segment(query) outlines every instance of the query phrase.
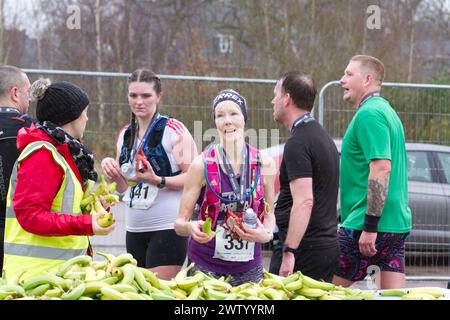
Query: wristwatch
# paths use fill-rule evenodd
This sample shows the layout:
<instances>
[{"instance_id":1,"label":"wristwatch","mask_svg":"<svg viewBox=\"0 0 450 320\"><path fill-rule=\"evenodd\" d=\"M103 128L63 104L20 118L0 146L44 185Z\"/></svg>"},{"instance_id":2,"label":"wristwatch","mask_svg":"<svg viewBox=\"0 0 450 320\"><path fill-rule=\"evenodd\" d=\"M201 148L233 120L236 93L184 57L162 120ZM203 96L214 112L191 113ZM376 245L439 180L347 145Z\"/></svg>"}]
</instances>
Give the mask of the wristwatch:
<instances>
[{"instance_id":1,"label":"wristwatch","mask_svg":"<svg viewBox=\"0 0 450 320\"><path fill-rule=\"evenodd\" d=\"M164 176L161 177L161 182L158 184L157 185L158 188L161 189L165 187L166 181Z\"/></svg>"},{"instance_id":2,"label":"wristwatch","mask_svg":"<svg viewBox=\"0 0 450 320\"><path fill-rule=\"evenodd\" d=\"M282 246L282 252L284 253L286 252L295 253L296 249L294 249L290 247L286 244L284 243Z\"/></svg>"}]
</instances>

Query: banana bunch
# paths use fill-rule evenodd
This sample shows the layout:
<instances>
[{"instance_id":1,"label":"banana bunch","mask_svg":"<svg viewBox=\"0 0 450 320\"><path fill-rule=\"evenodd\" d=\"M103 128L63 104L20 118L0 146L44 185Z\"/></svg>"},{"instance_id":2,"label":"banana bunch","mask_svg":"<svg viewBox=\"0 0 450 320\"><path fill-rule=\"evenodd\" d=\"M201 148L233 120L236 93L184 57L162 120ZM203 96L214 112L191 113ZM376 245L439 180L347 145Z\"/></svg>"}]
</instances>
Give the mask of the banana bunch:
<instances>
[{"instance_id":1,"label":"banana bunch","mask_svg":"<svg viewBox=\"0 0 450 320\"><path fill-rule=\"evenodd\" d=\"M95 183L93 180L87 180L81 203L81 209L84 214L94 214L98 212L106 212L97 219L98 224L102 227L107 227L114 223L115 221L112 214L105 209L100 201L100 197L104 197L102 198L111 205L113 205L119 201L119 197L113 193L116 191L116 182L109 184L106 181L103 175L100 177L100 181L99 185L95 191L93 190Z\"/></svg>"},{"instance_id":2,"label":"banana bunch","mask_svg":"<svg viewBox=\"0 0 450 320\"><path fill-rule=\"evenodd\" d=\"M330 283L315 280L299 272L293 274L287 277L283 277L264 271L264 277L257 283L249 282L233 287L229 282L230 278L221 277L217 279L198 270L188 275L194 264L190 264L187 268L183 269L171 280L159 279L156 274L149 270L137 266L137 262L131 254L127 253L116 256L107 253L97 252L104 259L100 261L93 261L92 257L85 255L77 256L66 261L54 272L35 276L25 280L20 280L21 276L9 282L0 277L0 300L10 300L14 299L27 300L365 300L372 299L375 295L374 291L344 288ZM382 296L395 296L404 299L438 299L444 296L442 292L429 288L415 288L407 290L383 290L378 293Z\"/></svg>"}]
</instances>

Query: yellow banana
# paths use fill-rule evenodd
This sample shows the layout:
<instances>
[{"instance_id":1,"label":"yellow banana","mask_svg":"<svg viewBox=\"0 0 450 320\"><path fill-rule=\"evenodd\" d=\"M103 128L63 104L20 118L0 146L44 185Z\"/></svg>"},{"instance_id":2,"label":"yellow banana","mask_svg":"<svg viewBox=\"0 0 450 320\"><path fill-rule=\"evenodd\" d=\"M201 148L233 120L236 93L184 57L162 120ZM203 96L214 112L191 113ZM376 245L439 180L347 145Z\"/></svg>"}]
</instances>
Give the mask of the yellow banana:
<instances>
[{"instance_id":1,"label":"yellow banana","mask_svg":"<svg viewBox=\"0 0 450 320\"><path fill-rule=\"evenodd\" d=\"M113 193L116 191L117 183L115 182L113 182L107 185L107 189L111 195Z\"/></svg>"},{"instance_id":2,"label":"yellow banana","mask_svg":"<svg viewBox=\"0 0 450 320\"><path fill-rule=\"evenodd\" d=\"M110 271L111 276L116 277L120 279L124 278L123 277L123 273L122 269L118 268L119 267L114 267L111 272Z\"/></svg>"},{"instance_id":3,"label":"yellow banana","mask_svg":"<svg viewBox=\"0 0 450 320\"><path fill-rule=\"evenodd\" d=\"M301 288L303 284L303 280L302 278L298 278L296 281L292 282L286 284L285 287L288 291L295 291L301 289Z\"/></svg>"},{"instance_id":4,"label":"yellow banana","mask_svg":"<svg viewBox=\"0 0 450 320\"><path fill-rule=\"evenodd\" d=\"M301 289L296 291L296 293L297 293L304 296L308 298L318 298L325 294L327 294L327 291L318 288L314 288L304 287L304 285Z\"/></svg>"},{"instance_id":5,"label":"yellow banana","mask_svg":"<svg viewBox=\"0 0 450 320\"><path fill-rule=\"evenodd\" d=\"M0 292L2 292L2 295L5 296L12 295L16 297L21 297L26 295L26 290L22 286L14 284L9 284L11 285L4 285L0 287Z\"/></svg>"},{"instance_id":6,"label":"yellow banana","mask_svg":"<svg viewBox=\"0 0 450 320\"><path fill-rule=\"evenodd\" d=\"M407 292L405 290L399 289L386 289L388 290L383 290L379 292L379 295L382 296L398 296L400 297L406 294Z\"/></svg>"},{"instance_id":7,"label":"yellow banana","mask_svg":"<svg viewBox=\"0 0 450 320\"><path fill-rule=\"evenodd\" d=\"M83 294L83 295L96 294L101 292L101 288L106 286L110 286L106 283L101 281L94 281L86 283L85 284L85 290Z\"/></svg>"},{"instance_id":8,"label":"yellow banana","mask_svg":"<svg viewBox=\"0 0 450 320\"><path fill-rule=\"evenodd\" d=\"M119 202L119 196L111 194L109 194L104 196L103 196L105 201L106 201L111 204L114 204Z\"/></svg>"},{"instance_id":9,"label":"yellow banana","mask_svg":"<svg viewBox=\"0 0 450 320\"><path fill-rule=\"evenodd\" d=\"M25 281L22 285L23 289L26 291L33 289L40 285L45 284L49 284L54 287L59 287L64 285L64 279L61 278L55 275L49 274L45 274L43 275L39 275L32 277Z\"/></svg>"},{"instance_id":10,"label":"yellow banana","mask_svg":"<svg viewBox=\"0 0 450 320\"><path fill-rule=\"evenodd\" d=\"M300 276L303 280L303 285L309 288L314 288L321 289L327 291L333 290L335 286L334 284L322 281L318 281L308 276L304 275L299 271L298 271Z\"/></svg>"},{"instance_id":11,"label":"yellow banana","mask_svg":"<svg viewBox=\"0 0 450 320\"><path fill-rule=\"evenodd\" d=\"M141 271L144 276L146 280L146 281L150 282L151 286L156 287L154 288L160 289L161 287L161 283L166 283L166 280L159 279L152 271L145 268L139 267L138 266L139 271ZM172 281L173 285L174 286L170 288L174 288L177 286L176 285L175 281ZM170 281L167 281L167 285L169 282Z\"/></svg>"},{"instance_id":12,"label":"yellow banana","mask_svg":"<svg viewBox=\"0 0 450 320\"><path fill-rule=\"evenodd\" d=\"M91 257L87 255L79 255L68 260L61 265L60 265L56 274L58 276L63 277L66 272L73 266L77 264L79 265L86 266L90 265L92 262L92 257Z\"/></svg>"},{"instance_id":13,"label":"yellow banana","mask_svg":"<svg viewBox=\"0 0 450 320\"><path fill-rule=\"evenodd\" d=\"M254 284L250 282L246 282L238 286L232 287L230 290L231 293L237 293L241 291L252 287Z\"/></svg>"},{"instance_id":14,"label":"yellow banana","mask_svg":"<svg viewBox=\"0 0 450 320\"><path fill-rule=\"evenodd\" d=\"M111 285L117 283L119 281L119 277L113 276L109 277L108 277L104 279L100 280L101 281L109 285Z\"/></svg>"},{"instance_id":15,"label":"yellow banana","mask_svg":"<svg viewBox=\"0 0 450 320\"><path fill-rule=\"evenodd\" d=\"M249 288L239 291L239 294L244 296L247 297L252 296L256 296L254 297L258 296L258 291L256 289L252 288Z\"/></svg>"},{"instance_id":16,"label":"yellow banana","mask_svg":"<svg viewBox=\"0 0 450 320\"><path fill-rule=\"evenodd\" d=\"M159 291L160 292L156 292L152 293L151 298L152 296L153 300L176 300L176 298L173 294L169 294L165 292Z\"/></svg>"},{"instance_id":17,"label":"yellow banana","mask_svg":"<svg viewBox=\"0 0 450 320\"><path fill-rule=\"evenodd\" d=\"M126 296L124 295L120 292L114 289L110 286L105 286L101 288L101 292L104 297L105 295L105 299L120 300L131 300Z\"/></svg>"},{"instance_id":18,"label":"yellow banana","mask_svg":"<svg viewBox=\"0 0 450 320\"><path fill-rule=\"evenodd\" d=\"M123 276L119 283L122 284L126 284L130 285L133 281L135 277L134 269L132 264L126 264L118 268L122 271Z\"/></svg>"},{"instance_id":19,"label":"yellow banana","mask_svg":"<svg viewBox=\"0 0 450 320\"><path fill-rule=\"evenodd\" d=\"M431 295L436 298L440 298L444 296L444 294L440 291L436 289L430 288L421 287L419 288L413 288L409 289L407 293L410 294L421 294L423 293Z\"/></svg>"},{"instance_id":20,"label":"yellow banana","mask_svg":"<svg viewBox=\"0 0 450 320\"><path fill-rule=\"evenodd\" d=\"M97 273L95 269L90 266L88 266L83 268L84 274L84 279L86 282L91 281L97 280L96 279Z\"/></svg>"},{"instance_id":21,"label":"yellow banana","mask_svg":"<svg viewBox=\"0 0 450 320\"><path fill-rule=\"evenodd\" d=\"M433 295L425 293L409 293L404 295L400 298L403 300L436 300L436 296L435 298Z\"/></svg>"},{"instance_id":22,"label":"yellow banana","mask_svg":"<svg viewBox=\"0 0 450 320\"><path fill-rule=\"evenodd\" d=\"M343 300L372 300L374 295L374 292L372 291L362 291L358 293L353 295L349 295L343 296Z\"/></svg>"},{"instance_id":23,"label":"yellow banana","mask_svg":"<svg viewBox=\"0 0 450 320\"><path fill-rule=\"evenodd\" d=\"M107 186L108 186L106 181L103 175L100 176L100 181L99 185L96 190L94 194L96 196L101 196L107 194L108 192Z\"/></svg>"},{"instance_id":24,"label":"yellow banana","mask_svg":"<svg viewBox=\"0 0 450 320\"><path fill-rule=\"evenodd\" d=\"M57 287L56 288L50 289L45 292L44 296L50 298L55 297L59 297L64 293L63 290Z\"/></svg>"},{"instance_id":25,"label":"yellow banana","mask_svg":"<svg viewBox=\"0 0 450 320\"><path fill-rule=\"evenodd\" d=\"M177 286L182 289L185 290L189 291L194 287L200 282L197 278L193 277L188 277L190 278L180 279L176 280Z\"/></svg>"},{"instance_id":26,"label":"yellow banana","mask_svg":"<svg viewBox=\"0 0 450 320\"><path fill-rule=\"evenodd\" d=\"M110 287L122 293L127 292L133 292L137 293L138 291L135 287L129 284L114 284Z\"/></svg>"},{"instance_id":27,"label":"yellow banana","mask_svg":"<svg viewBox=\"0 0 450 320\"><path fill-rule=\"evenodd\" d=\"M94 203L95 199L94 195L90 195L85 198L83 198L80 204L81 209L82 208L86 208L89 205L93 203ZM87 211L86 209L85 211Z\"/></svg>"},{"instance_id":28,"label":"yellow banana","mask_svg":"<svg viewBox=\"0 0 450 320\"><path fill-rule=\"evenodd\" d=\"M227 298L228 294L228 293L217 291L213 289L206 287L204 288L205 292L205 295L207 300L224 300Z\"/></svg>"},{"instance_id":29,"label":"yellow banana","mask_svg":"<svg viewBox=\"0 0 450 320\"><path fill-rule=\"evenodd\" d=\"M61 295L61 299L64 300L76 300L80 298L83 294L85 290L86 286L83 282L79 284L79 285L68 292Z\"/></svg>"},{"instance_id":30,"label":"yellow banana","mask_svg":"<svg viewBox=\"0 0 450 320\"><path fill-rule=\"evenodd\" d=\"M113 216L111 212L107 212L105 208L101 204L100 200L96 200L94 203L94 208L95 212L99 213L103 212L104 213L97 218L97 222L100 226L104 228L109 226L113 224L115 221Z\"/></svg>"},{"instance_id":31,"label":"yellow banana","mask_svg":"<svg viewBox=\"0 0 450 320\"><path fill-rule=\"evenodd\" d=\"M212 220L209 216L205 221L202 227L202 231L208 235L209 237L213 238L216 234L216 232L212 230Z\"/></svg>"},{"instance_id":32,"label":"yellow banana","mask_svg":"<svg viewBox=\"0 0 450 320\"><path fill-rule=\"evenodd\" d=\"M131 300L146 300L142 295L132 291L125 291L127 292L123 292L123 295Z\"/></svg>"},{"instance_id":33,"label":"yellow banana","mask_svg":"<svg viewBox=\"0 0 450 320\"><path fill-rule=\"evenodd\" d=\"M271 287L269 287L262 291L263 295L272 300L284 300L283 294L284 293Z\"/></svg>"},{"instance_id":34,"label":"yellow banana","mask_svg":"<svg viewBox=\"0 0 450 320\"><path fill-rule=\"evenodd\" d=\"M195 286L192 290L188 297L184 300L198 300L202 293L203 293L204 289L202 286Z\"/></svg>"},{"instance_id":35,"label":"yellow banana","mask_svg":"<svg viewBox=\"0 0 450 320\"><path fill-rule=\"evenodd\" d=\"M194 263L191 263L188 267L178 272L174 279L177 284L178 287L184 290L188 290L193 288L195 286L201 281L203 280L203 275L199 273L197 273L193 276L189 277L187 276L188 272L194 265Z\"/></svg>"},{"instance_id":36,"label":"yellow banana","mask_svg":"<svg viewBox=\"0 0 450 320\"><path fill-rule=\"evenodd\" d=\"M91 263L90 267L96 270L101 270L106 268L108 263L109 262L105 260L103 261L95 261L92 263Z\"/></svg>"},{"instance_id":37,"label":"yellow banana","mask_svg":"<svg viewBox=\"0 0 450 320\"><path fill-rule=\"evenodd\" d=\"M285 289L285 287L281 279L271 278L264 278L266 279L262 279L260 283L263 287L271 287L277 289Z\"/></svg>"},{"instance_id":38,"label":"yellow banana","mask_svg":"<svg viewBox=\"0 0 450 320\"><path fill-rule=\"evenodd\" d=\"M129 264L125 266L130 266L133 272L134 279L139 287L141 288L144 293L149 293L150 291L151 284L146 281L145 277L139 268L133 265Z\"/></svg>"},{"instance_id":39,"label":"yellow banana","mask_svg":"<svg viewBox=\"0 0 450 320\"><path fill-rule=\"evenodd\" d=\"M81 280L85 278L85 271L69 271L65 273L63 277L64 279L68 279Z\"/></svg>"},{"instance_id":40,"label":"yellow banana","mask_svg":"<svg viewBox=\"0 0 450 320\"><path fill-rule=\"evenodd\" d=\"M84 192L83 195L83 199L87 198L91 193L93 186L95 185L95 181L88 179L85 184Z\"/></svg>"},{"instance_id":41,"label":"yellow banana","mask_svg":"<svg viewBox=\"0 0 450 320\"><path fill-rule=\"evenodd\" d=\"M125 253L115 257L109 264L107 268L107 272L111 272L113 269L113 268L122 266L128 263L131 263L135 265L137 264L136 261L131 254L127 253Z\"/></svg>"},{"instance_id":42,"label":"yellow banana","mask_svg":"<svg viewBox=\"0 0 450 320\"><path fill-rule=\"evenodd\" d=\"M189 271L194 265L194 263L191 263L188 267L179 271L176 275L174 279L175 279L175 281L179 280L184 279L187 277Z\"/></svg>"},{"instance_id":43,"label":"yellow banana","mask_svg":"<svg viewBox=\"0 0 450 320\"><path fill-rule=\"evenodd\" d=\"M297 272L294 273L282 279L283 284L286 285L289 283L294 282L298 280L300 276Z\"/></svg>"},{"instance_id":44,"label":"yellow banana","mask_svg":"<svg viewBox=\"0 0 450 320\"><path fill-rule=\"evenodd\" d=\"M187 297L187 293L183 290L179 288L175 288L177 289L172 289L172 293L176 298L178 300L185 300Z\"/></svg>"},{"instance_id":45,"label":"yellow banana","mask_svg":"<svg viewBox=\"0 0 450 320\"><path fill-rule=\"evenodd\" d=\"M205 280L204 279L203 284L205 287L209 287L217 291L223 291L228 292L231 290L232 286L232 285L227 282L214 279L208 279L210 280Z\"/></svg>"},{"instance_id":46,"label":"yellow banana","mask_svg":"<svg viewBox=\"0 0 450 320\"><path fill-rule=\"evenodd\" d=\"M26 292L26 295L29 296L40 296L44 294L45 292L51 288L51 285L47 283L39 286ZM0 291L2 291L4 289L0 287ZM23 288L22 289L23 291Z\"/></svg>"}]
</instances>

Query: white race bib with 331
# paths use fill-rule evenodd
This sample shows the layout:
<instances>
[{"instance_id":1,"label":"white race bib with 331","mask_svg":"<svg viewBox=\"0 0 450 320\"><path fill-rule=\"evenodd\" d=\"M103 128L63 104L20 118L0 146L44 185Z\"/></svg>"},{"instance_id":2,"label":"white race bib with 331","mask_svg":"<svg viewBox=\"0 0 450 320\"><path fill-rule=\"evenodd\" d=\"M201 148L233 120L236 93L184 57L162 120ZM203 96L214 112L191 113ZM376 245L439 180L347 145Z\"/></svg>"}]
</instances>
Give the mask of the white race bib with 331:
<instances>
[{"instance_id":1,"label":"white race bib with 331","mask_svg":"<svg viewBox=\"0 0 450 320\"><path fill-rule=\"evenodd\" d=\"M254 247L255 243L242 240L234 240L228 230L217 224L216 232L217 232L215 237L216 241L215 252L213 257L226 261L239 262L244 262L248 261L253 260L254 256Z\"/></svg>"},{"instance_id":2,"label":"white race bib with 331","mask_svg":"<svg viewBox=\"0 0 450 320\"><path fill-rule=\"evenodd\" d=\"M159 189L154 185L144 183L140 183L133 187L129 187L124 195L123 200L131 208L144 210L150 208L153 204L156 198Z\"/></svg>"}]
</instances>

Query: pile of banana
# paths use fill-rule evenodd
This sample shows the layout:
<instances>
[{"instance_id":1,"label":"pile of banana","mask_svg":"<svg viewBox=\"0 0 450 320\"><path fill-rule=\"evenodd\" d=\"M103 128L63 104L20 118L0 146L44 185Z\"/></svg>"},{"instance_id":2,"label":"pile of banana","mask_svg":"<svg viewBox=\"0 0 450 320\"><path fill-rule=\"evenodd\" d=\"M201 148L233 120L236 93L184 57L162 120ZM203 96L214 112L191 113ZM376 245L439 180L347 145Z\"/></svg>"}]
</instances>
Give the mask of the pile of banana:
<instances>
[{"instance_id":1,"label":"pile of banana","mask_svg":"<svg viewBox=\"0 0 450 320\"><path fill-rule=\"evenodd\" d=\"M282 277L264 271L264 278L258 283L249 282L238 286L232 286L226 278L217 279L205 273L196 271L193 275L188 276L188 272L192 268L193 264L182 270L171 280L159 279L156 274L146 269L137 266L137 262L132 255L127 253L116 256L105 253L96 253L106 259L99 261L94 261L90 256L82 255L68 260L55 272L42 275L38 275L25 280L18 279L7 284L4 279L0 279L0 299L43 300L195 300L363 300L372 299L378 292L338 287L330 283L315 280L298 272L286 277ZM426 297L424 292L419 294L414 288L409 290L413 292L404 291L402 298L436 299L442 296L429 289ZM400 290L383 290L380 294L400 296Z\"/></svg>"},{"instance_id":2,"label":"pile of banana","mask_svg":"<svg viewBox=\"0 0 450 320\"><path fill-rule=\"evenodd\" d=\"M119 201L119 197L114 194L117 184L114 182L110 184L107 183L103 175L100 177L100 181L99 185L95 191L92 190L95 184L94 180L87 180L81 203L81 210L83 214L94 214L98 212L106 212L99 217L97 221L101 227L107 227L115 222L112 213L106 211L101 202L99 197L103 197L103 199L111 205L113 205Z\"/></svg>"}]
</instances>

